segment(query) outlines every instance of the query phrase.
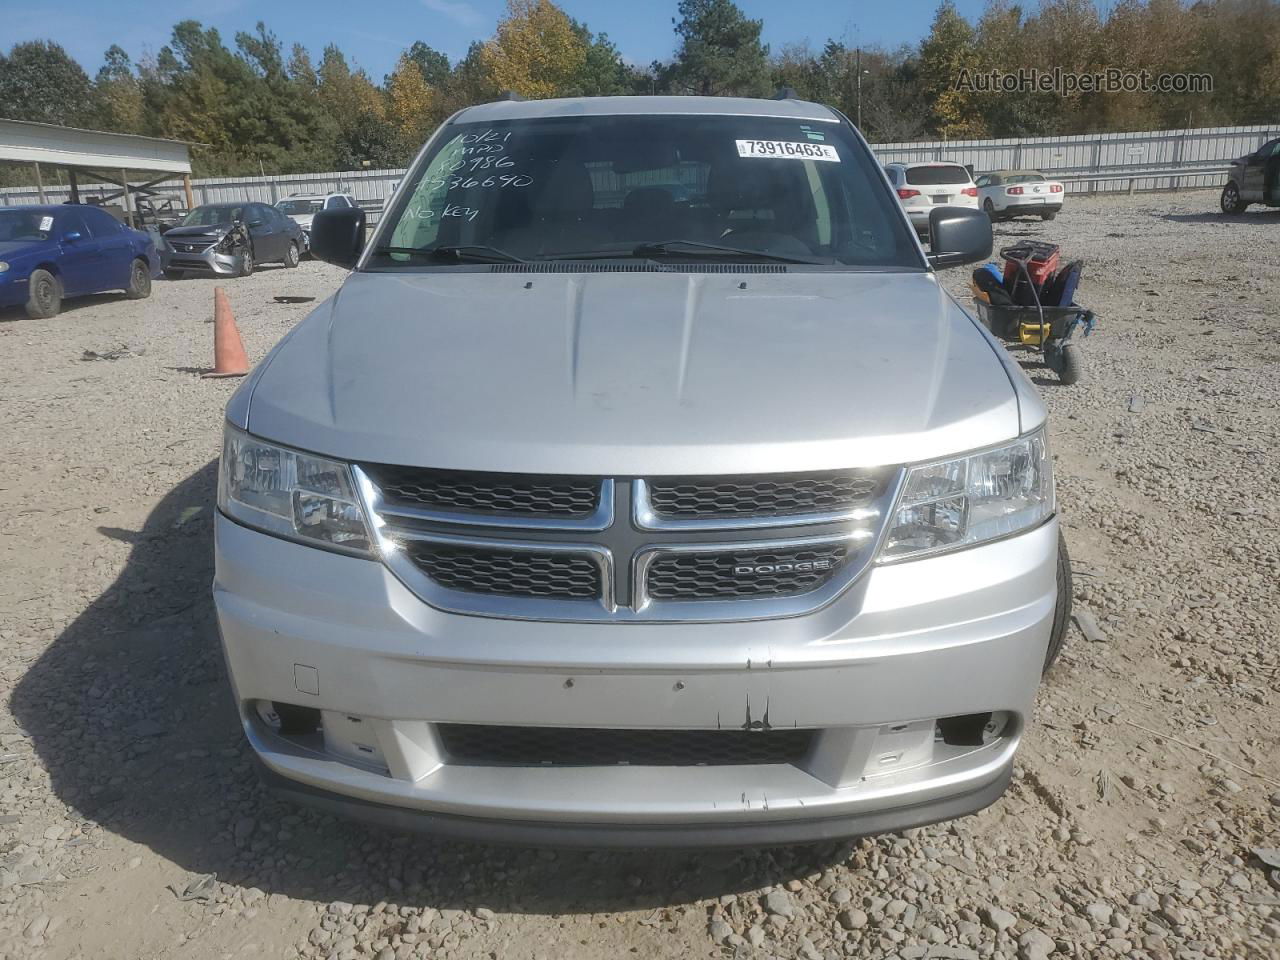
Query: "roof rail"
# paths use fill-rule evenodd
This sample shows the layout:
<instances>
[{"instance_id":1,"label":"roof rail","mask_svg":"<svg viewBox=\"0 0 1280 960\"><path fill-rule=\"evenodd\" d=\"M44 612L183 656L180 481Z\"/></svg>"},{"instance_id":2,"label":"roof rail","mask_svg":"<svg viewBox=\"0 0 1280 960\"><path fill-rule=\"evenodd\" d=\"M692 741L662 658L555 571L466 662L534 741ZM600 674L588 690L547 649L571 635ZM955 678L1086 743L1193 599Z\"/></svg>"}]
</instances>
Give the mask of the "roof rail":
<instances>
[{"instance_id":1,"label":"roof rail","mask_svg":"<svg viewBox=\"0 0 1280 960\"><path fill-rule=\"evenodd\" d=\"M510 101L523 102L528 99L516 91L508 89L499 94L498 99L500 101Z\"/></svg>"},{"instance_id":2,"label":"roof rail","mask_svg":"<svg viewBox=\"0 0 1280 960\"><path fill-rule=\"evenodd\" d=\"M773 100L796 100L800 99L798 93L791 86L781 86L774 92Z\"/></svg>"}]
</instances>

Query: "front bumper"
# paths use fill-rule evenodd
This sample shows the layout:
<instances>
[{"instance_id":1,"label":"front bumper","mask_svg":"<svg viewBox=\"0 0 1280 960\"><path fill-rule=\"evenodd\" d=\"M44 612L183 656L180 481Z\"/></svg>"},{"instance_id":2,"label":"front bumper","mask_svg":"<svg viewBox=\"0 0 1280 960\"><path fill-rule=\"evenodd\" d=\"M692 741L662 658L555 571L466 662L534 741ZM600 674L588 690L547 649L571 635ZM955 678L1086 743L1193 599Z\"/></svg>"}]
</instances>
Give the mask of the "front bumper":
<instances>
[{"instance_id":1,"label":"front bumper","mask_svg":"<svg viewBox=\"0 0 1280 960\"><path fill-rule=\"evenodd\" d=\"M252 532L219 515L214 593L227 661L246 733L270 783L297 799L385 823L497 840L630 845L794 842L897 829L966 814L991 803L1002 793L1038 686L1055 602L1056 519L1025 535L948 556L873 568L830 605L806 617L740 623L566 623L502 620L445 613L425 605L379 563L341 556ZM820 731L800 762L711 766L517 766L451 762L435 729L441 723L629 729L805 728ZM998 737L974 746L950 745L935 735L935 719L1006 710L1009 723ZM323 736L299 739L272 730L258 715L258 700L316 707L324 720Z\"/></svg>"},{"instance_id":2,"label":"front bumper","mask_svg":"<svg viewBox=\"0 0 1280 960\"><path fill-rule=\"evenodd\" d=\"M223 276L235 276L240 274L243 263L242 255L218 252L211 248L202 252L187 252L171 246L164 267L168 270L180 270L210 273Z\"/></svg>"}]
</instances>

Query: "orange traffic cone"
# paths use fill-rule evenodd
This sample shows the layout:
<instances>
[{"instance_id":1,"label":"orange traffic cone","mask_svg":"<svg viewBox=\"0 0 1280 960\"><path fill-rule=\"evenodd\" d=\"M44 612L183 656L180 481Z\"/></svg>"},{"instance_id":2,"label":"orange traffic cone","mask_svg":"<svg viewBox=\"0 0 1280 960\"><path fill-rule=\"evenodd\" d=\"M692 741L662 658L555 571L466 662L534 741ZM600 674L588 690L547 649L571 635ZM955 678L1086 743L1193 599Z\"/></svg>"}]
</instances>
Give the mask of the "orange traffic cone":
<instances>
[{"instance_id":1,"label":"orange traffic cone","mask_svg":"<svg viewBox=\"0 0 1280 960\"><path fill-rule=\"evenodd\" d=\"M215 340L214 344L215 362L214 370L202 375L208 378L239 377L248 373L249 367L244 346L236 325L225 291L220 287L216 287L214 293L214 310Z\"/></svg>"}]
</instances>

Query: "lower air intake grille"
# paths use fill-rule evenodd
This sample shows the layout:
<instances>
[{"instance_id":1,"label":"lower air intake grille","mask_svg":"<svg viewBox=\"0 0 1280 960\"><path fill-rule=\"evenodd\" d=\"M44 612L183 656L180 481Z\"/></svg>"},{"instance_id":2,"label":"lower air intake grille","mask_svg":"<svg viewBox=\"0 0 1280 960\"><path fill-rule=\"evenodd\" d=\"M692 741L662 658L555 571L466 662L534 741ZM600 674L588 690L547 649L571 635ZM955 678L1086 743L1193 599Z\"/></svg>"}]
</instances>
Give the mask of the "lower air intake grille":
<instances>
[{"instance_id":1,"label":"lower air intake grille","mask_svg":"<svg viewBox=\"0 0 1280 960\"><path fill-rule=\"evenodd\" d=\"M752 731L730 730L619 730L591 728L560 728L438 723L436 727L450 761L456 764L542 766L698 766L779 764L796 763L805 757L817 732L812 730Z\"/></svg>"},{"instance_id":2,"label":"lower air intake grille","mask_svg":"<svg viewBox=\"0 0 1280 960\"><path fill-rule=\"evenodd\" d=\"M599 506L600 480L591 478L446 471L394 466L369 466L365 468L379 487L383 498L391 506L410 506L443 511L501 515L570 518L589 516Z\"/></svg>"},{"instance_id":3,"label":"lower air intake grille","mask_svg":"<svg viewBox=\"0 0 1280 960\"><path fill-rule=\"evenodd\" d=\"M436 582L446 588L480 594L561 599L598 599L601 595L601 570L590 556L572 553L503 550L499 548L471 548L410 541L404 548L413 563Z\"/></svg>"},{"instance_id":4,"label":"lower air intake grille","mask_svg":"<svg viewBox=\"0 0 1280 960\"><path fill-rule=\"evenodd\" d=\"M844 511L866 505L880 490L883 478L870 471L830 471L820 473L722 477L655 478L648 481L651 508L659 518L675 520L712 519L737 516L772 517Z\"/></svg>"},{"instance_id":5,"label":"lower air intake grille","mask_svg":"<svg viewBox=\"0 0 1280 960\"><path fill-rule=\"evenodd\" d=\"M794 596L815 590L830 580L847 557L848 549L843 543L796 550L707 554L671 553L659 555L650 563L647 573L647 595L655 600L684 601Z\"/></svg>"}]
</instances>

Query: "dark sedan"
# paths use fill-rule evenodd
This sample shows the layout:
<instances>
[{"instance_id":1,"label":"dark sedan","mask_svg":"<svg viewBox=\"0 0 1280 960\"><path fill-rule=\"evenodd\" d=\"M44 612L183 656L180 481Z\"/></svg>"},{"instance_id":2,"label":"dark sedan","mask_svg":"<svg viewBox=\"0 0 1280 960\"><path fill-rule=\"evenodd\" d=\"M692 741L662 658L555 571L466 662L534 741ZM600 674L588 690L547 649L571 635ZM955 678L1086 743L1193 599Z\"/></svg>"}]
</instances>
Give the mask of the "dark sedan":
<instances>
[{"instance_id":1,"label":"dark sedan","mask_svg":"<svg viewBox=\"0 0 1280 960\"><path fill-rule=\"evenodd\" d=\"M1254 153L1232 161L1227 182L1223 189L1220 200L1221 209L1227 214L1241 214L1251 204L1257 203L1272 207L1280 207L1280 137L1265 143Z\"/></svg>"},{"instance_id":2,"label":"dark sedan","mask_svg":"<svg viewBox=\"0 0 1280 960\"><path fill-rule=\"evenodd\" d=\"M227 276L248 276L261 263L277 262L291 268L298 266L306 244L299 226L268 204L242 203L204 205L192 210L179 225L166 231L163 238L168 248L164 265L166 276L179 277L188 271Z\"/></svg>"},{"instance_id":3,"label":"dark sedan","mask_svg":"<svg viewBox=\"0 0 1280 960\"><path fill-rule=\"evenodd\" d=\"M58 315L64 298L118 290L133 300L150 296L152 277L158 272L159 258L149 235L126 227L107 212L96 207L65 204L0 208L0 308L23 305L31 318L46 318Z\"/></svg>"}]
</instances>

